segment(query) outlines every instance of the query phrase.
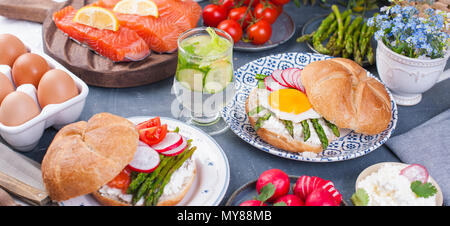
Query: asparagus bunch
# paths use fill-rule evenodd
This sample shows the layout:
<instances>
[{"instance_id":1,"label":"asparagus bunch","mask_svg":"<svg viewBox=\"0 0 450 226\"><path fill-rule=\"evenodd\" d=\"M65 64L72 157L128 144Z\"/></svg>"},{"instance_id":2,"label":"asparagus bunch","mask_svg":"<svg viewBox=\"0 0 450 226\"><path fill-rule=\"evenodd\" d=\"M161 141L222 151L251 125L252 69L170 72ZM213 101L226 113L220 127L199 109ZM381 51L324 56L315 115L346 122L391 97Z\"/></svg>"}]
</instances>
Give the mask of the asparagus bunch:
<instances>
[{"instance_id":1,"label":"asparagus bunch","mask_svg":"<svg viewBox=\"0 0 450 226\"><path fill-rule=\"evenodd\" d=\"M371 45L371 40L375 31L375 27L368 27L364 20L363 16L356 16L352 17L352 10L346 10L341 13L336 5L332 5L331 9L332 11L321 23L317 30L310 34L306 34L298 38L296 42L310 42L318 52L323 54L342 57L352 59L361 65L363 64L364 59L367 59L370 64L374 63L373 47Z\"/></svg>"}]
</instances>

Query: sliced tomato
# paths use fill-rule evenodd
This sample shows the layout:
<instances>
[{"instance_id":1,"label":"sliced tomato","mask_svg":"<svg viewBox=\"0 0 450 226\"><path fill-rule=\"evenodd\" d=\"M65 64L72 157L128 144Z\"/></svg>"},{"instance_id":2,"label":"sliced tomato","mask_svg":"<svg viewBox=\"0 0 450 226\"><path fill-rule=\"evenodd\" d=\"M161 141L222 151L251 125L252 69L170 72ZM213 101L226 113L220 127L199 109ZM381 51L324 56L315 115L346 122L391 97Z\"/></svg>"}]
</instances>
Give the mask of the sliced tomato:
<instances>
[{"instance_id":1,"label":"sliced tomato","mask_svg":"<svg viewBox=\"0 0 450 226\"><path fill-rule=\"evenodd\" d=\"M138 131L142 129L158 126L161 126L161 122L160 117L156 117L152 119L150 119L148 120L138 124L136 127Z\"/></svg>"},{"instance_id":2,"label":"sliced tomato","mask_svg":"<svg viewBox=\"0 0 450 226\"><path fill-rule=\"evenodd\" d=\"M164 139L167 133L167 124L164 124L160 126L156 126L139 130L139 136L140 140L148 145L153 145L158 143Z\"/></svg>"},{"instance_id":3,"label":"sliced tomato","mask_svg":"<svg viewBox=\"0 0 450 226\"><path fill-rule=\"evenodd\" d=\"M131 171L127 168L124 168L113 180L106 184L110 187L115 188L122 190L122 194L123 192L125 194L131 181L131 177L130 175Z\"/></svg>"}]
</instances>

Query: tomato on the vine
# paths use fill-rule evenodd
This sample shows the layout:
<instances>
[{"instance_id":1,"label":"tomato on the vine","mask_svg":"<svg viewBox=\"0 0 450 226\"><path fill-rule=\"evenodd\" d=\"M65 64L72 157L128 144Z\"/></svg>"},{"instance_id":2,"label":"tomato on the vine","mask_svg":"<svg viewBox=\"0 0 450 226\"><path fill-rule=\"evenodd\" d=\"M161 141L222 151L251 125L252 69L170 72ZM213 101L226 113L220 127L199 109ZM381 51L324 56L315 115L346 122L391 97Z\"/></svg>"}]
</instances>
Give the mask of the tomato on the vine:
<instances>
[{"instance_id":1,"label":"tomato on the vine","mask_svg":"<svg viewBox=\"0 0 450 226\"><path fill-rule=\"evenodd\" d=\"M250 9L246 6L242 6L240 7L231 9L228 14L228 18L232 20L234 20L240 24L242 24L244 29L249 25L252 20L252 14L251 16L252 10ZM241 21L244 20L243 22ZM245 15L245 19L244 17Z\"/></svg>"},{"instance_id":2,"label":"tomato on the vine","mask_svg":"<svg viewBox=\"0 0 450 226\"><path fill-rule=\"evenodd\" d=\"M276 21L279 15L276 6L269 1L265 2L261 2L256 5L254 9L255 18L264 20L272 24Z\"/></svg>"},{"instance_id":3,"label":"tomato on the vine","mask_svg":"<svg viewBox=\"0 0 450 226\"><path fill-rule=\"evenodd\" d=\"M202 15L203 17L203 21L206 26L216 27L220 22L226 19L227 19L227 10L225 7L218 5L214 4L210 4L204 7Z\"/></svg>"},{"instance_id":4,"label":"tomato on the vine","mask_svg":"<svg viewBox=\"0 0 450 226\"><path fill-rule=\"evenodd\" d=\"M250 39L253 44L257 45L261 45L265 43L270 40L270 39L272 32L271 24L264 20L259 20L259 21L250 26L247 30L249 39Z\"/></svg>"},{"instance_id":5,"label":"tomato on the vine","mask_svg":"<svg viewBox=\"0 0 450 226\"><path fill-rule=\"evenodd\" d=\"M272 0L273 3L279 5L284 5L290 2L290 0Z\"/></svg>"},{"instance_id":6,"label":"tomato on the vine","mask_svg":"<svg viewBox=\"0 0 450 226\"><path fill-rule=\"evenodd\" d=\"M221 22L217 27L218 28L228 33L233 39L234 43L238 43L241 38L243 34L243 32L242 28L240 24L234 20L229 19Z\"/></svg>"},{"instance_id":7,"label":"tomato on the vine","mask_svg":"<svg viewBox=\"0 0 450 226\"><path fill-rule=\"evenodd\" d=\"M259 2L264 1L266 0L253 0L252 4L250 5L253 7L255 7ZM245 0L243 4L244 5L249 6L249 5L251 1L252 0Z\"/></svg>"},{"instance_id":8,"label":"tomato on the vine","mask_svg":"<svg viewBox=\"0 0 450 226\"><path fill-rule=\"evenodd\" d=\"M228 10L230 10L235 7L235 0L219 0L218 3L218 5L220 5Z\"/></svg>"}]
</instances>

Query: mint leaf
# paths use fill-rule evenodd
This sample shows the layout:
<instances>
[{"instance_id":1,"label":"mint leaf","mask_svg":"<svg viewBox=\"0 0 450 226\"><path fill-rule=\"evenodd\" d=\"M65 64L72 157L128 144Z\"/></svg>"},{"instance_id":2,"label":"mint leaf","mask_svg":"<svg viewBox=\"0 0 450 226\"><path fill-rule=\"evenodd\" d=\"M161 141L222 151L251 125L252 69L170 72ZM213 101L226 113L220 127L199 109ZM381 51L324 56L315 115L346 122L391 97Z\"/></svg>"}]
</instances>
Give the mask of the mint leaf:
<instances>
[{"instance_id":1,"label":"mint leaf","mask_svg":"<svg viewBox=\"0 0 450 226\"><path fill-rule=\"evenodd\" d=\"M411 183L411 189L418 197L422 197L427 198L437 193L437 190L435 186L428 182L427 183L423 183L420 181L415 181Z\"/></svg>"},{"instance_id":2,"label":"mint leaf","mask_svg":"<svg viewBox=\"0 0 450 226\"><path fill-rule=\"evenodd\" d=\"M272 197L275 192L276 188L275 187L272 183L269 183L267 184L261 188L260 193L256 199L262 202L268 201L267 200L271 197Z\"/></svg>"},{"instance_id":3,"label":"mint leaf","mask_svg":"<svg viewBox=\"0 0 450 226\"><path fill-rule=\"evenodd\" d=\"M275 203L274 202L273 206L287 206L287 204L283 201Z\"/></svg>"},{"instance_id":4,"label":"mint leaf","mask_svg":"<svg viewBox=\"0 0 450 226\"><path fill-rule=\"evenodd\" d=\"M369 201L369 197L367 193L364 189L360 188L351 196L351 200L355 206L367 206Z\"/></svg>"}]
</instances>

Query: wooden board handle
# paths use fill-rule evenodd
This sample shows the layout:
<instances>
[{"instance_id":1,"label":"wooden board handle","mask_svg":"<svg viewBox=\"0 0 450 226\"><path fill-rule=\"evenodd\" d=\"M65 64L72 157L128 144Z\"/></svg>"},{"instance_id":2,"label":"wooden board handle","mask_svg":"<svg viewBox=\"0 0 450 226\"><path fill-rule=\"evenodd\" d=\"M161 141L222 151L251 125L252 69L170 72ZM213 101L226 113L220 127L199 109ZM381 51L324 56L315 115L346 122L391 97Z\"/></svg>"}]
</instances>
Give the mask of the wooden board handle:
<instances>
[{"instance_id":1,"label":"wooden board handle","mask_svg":"<svg viewBox=\"0 0 450 226\"><path fill-rule=\"evenodd\" d=\"M42 23L50 12L50 10L64 3L60 3L49 0L13 0L15 1L7 0L0 0L0 15L4 16L8 18L15 19L31 21L35 22Z\"/></svg>"},{"instance_id":2,"label":"wooden board handle","mask_svg":"<svg viewBox=\"0 0 450 226\"><path fill-rule=\"evenodd\" d=\"M24 199L24 201L28 202L35 205L44 205L50 201L50 199L47 193L24 183L12 177L1 172L0 173L0 187L1 187L6 190L19 197Z\"/></svg>"}]
</instances>

